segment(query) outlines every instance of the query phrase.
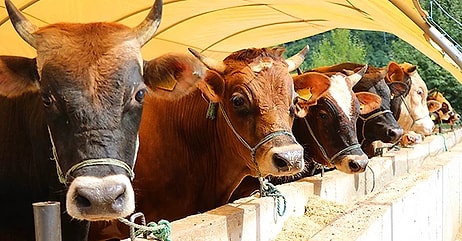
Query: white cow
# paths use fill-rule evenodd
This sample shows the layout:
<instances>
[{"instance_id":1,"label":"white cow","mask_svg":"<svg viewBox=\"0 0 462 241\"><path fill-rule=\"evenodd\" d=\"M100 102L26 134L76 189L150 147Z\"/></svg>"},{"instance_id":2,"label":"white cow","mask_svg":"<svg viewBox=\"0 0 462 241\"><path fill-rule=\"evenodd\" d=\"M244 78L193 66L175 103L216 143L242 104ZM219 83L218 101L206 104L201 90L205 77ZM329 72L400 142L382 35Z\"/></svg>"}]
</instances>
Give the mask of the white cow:
<instances>
[{"instance_id":1,"label":"white cow","mask_svg":"<svg viewBox=\"0 0 462 241\"><path fill-rule=\"evenodd\" d=\"M392 110L398 118L398 123L404 130L405 134L402 141L406 144L414 142L420 142L423 136L427 136L433 134L434 124L430 117L427 105L427 100L428 90L426 84L417 72L417 66L409 63L396 64L397 71L389 71L402 76L407 84L409 85L409 91L407 95L403 95L400 100L401 104L397 111ZM387 76L387 81L393 81L393 76Z\"/></svg>"}]
</instances>

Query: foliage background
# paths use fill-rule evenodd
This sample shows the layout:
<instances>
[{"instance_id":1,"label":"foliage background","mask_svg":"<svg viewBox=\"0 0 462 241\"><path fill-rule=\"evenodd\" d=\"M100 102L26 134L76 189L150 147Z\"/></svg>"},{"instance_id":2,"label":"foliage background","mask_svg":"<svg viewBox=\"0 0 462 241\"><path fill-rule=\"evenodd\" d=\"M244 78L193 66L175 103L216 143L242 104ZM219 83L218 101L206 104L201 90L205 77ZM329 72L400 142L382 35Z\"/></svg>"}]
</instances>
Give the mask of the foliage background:
<instances>
[{"instance_id":1,"label":"foliage background","mask_svg":"<svg viewBox=\"0 0 462 241\"><path fill-rule=\"evenodd\" d=\"M301 67L303 71L309 69L316 67L335 64L343 62L349 62L366 63L373 66L380 67L386 67L390 61L395 61L399 63L406 62L417 65L419 74L423 78L429 90L435 88L442 92L457 112L462 114L462 84L444 69L410 45L393 35L388 33L380 32L340 29L336 29L325 33L292 42L286 43L283 46L287 49L286 56L292 56L307 44L311 47L307 58ZM462 1L458 0L421 0L420 3L423 9L432 12L433 20L458 43L462 43L462 26L457 24L462 22ZM453 19L446 16L443 11L435 7L435 4L439 4Z\"/></svg>"}]
</instances>

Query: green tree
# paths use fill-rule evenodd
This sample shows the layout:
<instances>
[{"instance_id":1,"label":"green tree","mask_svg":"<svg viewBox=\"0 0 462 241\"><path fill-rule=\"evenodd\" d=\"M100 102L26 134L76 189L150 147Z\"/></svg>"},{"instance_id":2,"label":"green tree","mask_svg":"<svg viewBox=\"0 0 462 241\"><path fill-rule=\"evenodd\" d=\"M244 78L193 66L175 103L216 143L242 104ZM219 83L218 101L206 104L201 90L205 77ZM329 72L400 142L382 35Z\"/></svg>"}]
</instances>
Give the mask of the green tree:
<instances>
[{"instance_id":1,"label":"green tree","mask_svg":"<svg viewBox=\"0 0 462 241\"><path fill-rule=\"evenodd\" d=\"M364 45L354 37L350 34L350 30L342 29L338 29L330 31L330 33L324 36L316 50L312 50L312 58L310 64L309 62L310 67L314 67L332 65L343 62L347 62L365 63L365 59L366 53Z\"/></svg>"}]
</instances>

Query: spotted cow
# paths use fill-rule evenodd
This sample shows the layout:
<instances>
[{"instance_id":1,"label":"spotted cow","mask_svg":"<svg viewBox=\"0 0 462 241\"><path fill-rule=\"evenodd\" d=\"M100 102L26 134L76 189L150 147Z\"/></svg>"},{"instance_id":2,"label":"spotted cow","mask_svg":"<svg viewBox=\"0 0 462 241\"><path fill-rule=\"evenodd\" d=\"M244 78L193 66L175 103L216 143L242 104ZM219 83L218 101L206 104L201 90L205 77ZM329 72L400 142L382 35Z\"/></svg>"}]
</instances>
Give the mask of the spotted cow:
<instances>
[{"instance_id":1,"label":"spotted cow","mask_svg":"<svg viewBox=\"0 0 462 241\"><path fill-rule=\"evenodd\" d=\"M403 133L403 129L399 125L393 115L392 111L390 110L392 98L397 98L404 94L408 87L403 81L398 81L388 84L385 81L385 75L392 73L393 68L389 66L386 68L378 68L370 65L360 81L354 85L353 92L368 92L376 94L381 97L381 102L380 107L373 111L360 115L357 122L357 134L362 148L366 154L370 157L374 156L375 152L373 142L380 141L387 143L393 143L399 141ZM365 66L363 64L351 63L347 63L349 62L331 66L315 68L313 71L328 73L331 72L344 72L348 73L352 71L357 71Z\"/></svg>"},{"instance_id":2,"label":"spotted cow","mask_svg":"<svg viewBox=\"0 0 462 241\"><path fill-rule=\"evenodd\" d=\"M134 177L133 169L138 148L138 134L142 111L142 106L147 90L143 77L143 71L149 72L149 64L144 65L140 49L155 34L161 19L162 1L157 0L145 20L134 29L115 23L63 23L51 24L40 28L30 22L10 1L6 0L5 4L12 24L20 36L37 51L37 57L32 59L13 56L0 56L0 182L2 186L0 193L0 240L34 240L34 229L32 203L43 201L61 201L62 237L66 241L87 240L89 221L110 220L129 215L135 210L135 197L131 181ZM162 96L174 98L175 90ZM151 96L156 96L158 91L152 91ZM152 80L150 84L153 88L156 81Z\"/></svg>"}]
</instances>

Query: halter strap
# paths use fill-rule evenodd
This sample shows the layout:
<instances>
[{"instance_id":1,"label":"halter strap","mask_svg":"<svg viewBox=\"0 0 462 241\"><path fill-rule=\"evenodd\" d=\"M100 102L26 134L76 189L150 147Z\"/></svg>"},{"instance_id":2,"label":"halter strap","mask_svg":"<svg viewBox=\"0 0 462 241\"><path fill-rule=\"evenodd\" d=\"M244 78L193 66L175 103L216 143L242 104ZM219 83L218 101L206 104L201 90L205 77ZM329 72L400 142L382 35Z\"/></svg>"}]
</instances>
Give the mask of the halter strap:
<instances>
[{"instance_id":1,"label":"halter strap","mask_svg":"<svg viewBox=\"0 0 462 241\"><path fill-rule=\"evenodd\" d=\"M119 167L125 170L128 174L131 180L133 180L135 175L132 167L125 163L117 159L112 158L92 159L88 159L78 163L74 165L64 174L59 164L58 157L54 141L49 126L47 126L48 131L52 147L53 158L55 162L57 173L59 181L66 186L68 177L71 176L72 172L84 167L102 165L111 165ZM139 140L137 135L136 147L135 148L137 152L139 145ZM136 153L134 159L136 161Z\"/></svg>"},{"instance_id":2,"label":"halter strap","mask_svg":"<svg viewBox=\"0 0 462 241\"><path fill-rule=\"evenodd\" d=\"M317 139L315 135L306 118L303 118L307 128L310 134L313 138L321 151L324 157L331 165L335 165L336 161L334 160L339 156L347 152L356 149L358 149L362 146L358 143L354 144L346 147L335 154L331 157L328 156L327 153L324 148Z\"/></svg>"},{"instance_id":3,"label":"halter strap","mask_svg":"<svg viewBox=\"0 0 462 241\"><path fill-rule=\"evenodd\" d=\"M364 121L363 122L361 129L362 138L363 138L361 142L361 146L367 138L366 139L365 132L365 126L367 121L377 117L383 114L390 113L392 114L391 110L382 110L384 111L379 111L365 118L360 115L359 116L360 119Z\"/></svg>"},{"instance_id":4,"label":"halter strap","mask_svg":"<svg viewBox=\"0 0 462 241\"><path fill-rule=\"evenodd\" d=\"M235 135L239 140L246 148L250 150L251 156L256 168L259 177L261 177L261 173L259 169L258 164L256 161L255 155L258 148L267 142L276 137L281 135L285 135L289 136L295 140L295 138L291 132L284 130L283 130L272 132L263 137L254 147L251 147L248 143L237 131L232 124L224 108L221 103L219 105L225 120L228 125Z\"/></svg>"},{"instance_id":5,"label":"halter strap","mask_svg":"<svg viewBox=\"0 0 462 241\"><path fill-rule=\"evenodd\" d=\"M416 122L423 119L427 117L427 116L424 115L424 116L417 118L415 118L413 117L411 111L410 113L410 108L405 101L404 97L402 96L400 96L401 100L410 116L412 120L412 125L411 123L410 129L412 129L412 128Z\"/></svg>"}]
</instances>

